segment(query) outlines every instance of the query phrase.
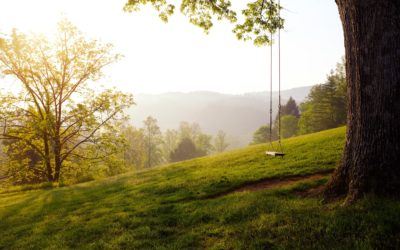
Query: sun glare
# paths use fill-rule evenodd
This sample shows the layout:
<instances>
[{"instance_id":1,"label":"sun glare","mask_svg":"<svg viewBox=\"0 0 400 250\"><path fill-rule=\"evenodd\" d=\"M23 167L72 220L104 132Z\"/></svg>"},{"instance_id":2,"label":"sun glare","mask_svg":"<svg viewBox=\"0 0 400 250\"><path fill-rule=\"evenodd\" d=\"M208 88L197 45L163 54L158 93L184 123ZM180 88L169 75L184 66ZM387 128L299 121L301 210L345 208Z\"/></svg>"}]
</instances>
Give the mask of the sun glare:
<instances>
[{"instance_id":1,"label":"sun glare","mask_svg":"<svg viewBox=\"0 0 400 250\"><path fill-rule=\"evenodd\" d=\"M122 10L126 0L72 0L68 1L54 0L38 0L34 1L20 0L3 0L3 5L0 11L0 33L7 34L14 28L24 32L42 33L50 37L55 33L56 23L64 17L69 20L88 36L114 45L116 52L123 54L125 59L107 69L106 83L132 93L159 93L175 91L185 92L203 90L237 94L256 91L263 91L267 89L268 71L268 54L266 48L258 48L249 43L237 41L231 31L232 27L227 22L217 23L207 37L201 29L192 26L182 15L174 15L167 24L161 22L152 8L143 8L142 12L126 13ZM329 8L317 1L313 1L312 5L325 9L317 12L292 0L285 0L285 5L291 11L285 11L288 25L282 35L282 61L284 62L282 70L285 74L282 80L285 89L320 83L324 80L326 74L318 72L328 72L343 55L342 37L340 35L340 25L335 8L334 3L328 4ZM323 15L325 23L317 24L313 23L313 15ZM323 33L325 27L338 32ZM243 2L234 1L234 6L242 6ZM307 32L311 24L314 32ZM207 65L207 74L204 74L204 65Z\"/></svg>"}]
</instances>

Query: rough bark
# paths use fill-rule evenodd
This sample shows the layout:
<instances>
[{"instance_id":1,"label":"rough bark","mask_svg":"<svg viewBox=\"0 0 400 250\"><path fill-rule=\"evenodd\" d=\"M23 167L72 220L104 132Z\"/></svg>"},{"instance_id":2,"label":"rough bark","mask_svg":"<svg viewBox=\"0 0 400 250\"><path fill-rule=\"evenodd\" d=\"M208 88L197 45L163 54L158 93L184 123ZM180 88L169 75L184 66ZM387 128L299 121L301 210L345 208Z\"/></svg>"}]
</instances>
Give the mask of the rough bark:
<instances>
[{"instance_id":1,"label":"rough bark","mask_svg":"<svg viewBox=\"0 0 400 250\"><path fill-rule=\"evenodd\" d=\"M336 0L343 26L346 52L346 67L348 90L348 107L347 138L342 163L336 171L325 192L325 198L329 199L341 196L347 196L346 202L350 203L366 194L371 193L383 196L398 196L400 189L400 0Z\"/></svg>"}]
</instances>

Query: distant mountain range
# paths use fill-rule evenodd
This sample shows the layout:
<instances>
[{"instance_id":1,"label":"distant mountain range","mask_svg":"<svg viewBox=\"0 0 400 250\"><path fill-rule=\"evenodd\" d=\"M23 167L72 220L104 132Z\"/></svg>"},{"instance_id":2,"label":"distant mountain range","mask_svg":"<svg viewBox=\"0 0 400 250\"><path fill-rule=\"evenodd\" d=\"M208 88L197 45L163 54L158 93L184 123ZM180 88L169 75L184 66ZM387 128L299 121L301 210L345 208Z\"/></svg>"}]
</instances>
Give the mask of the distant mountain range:
<instances>
[{"instance_id":1,"label":"distant mountain range","mask_svg":"<svg viewBox=\"0 0 400 250\"><path fill-rule=\"evenodd\" d=\"M162 130L178 128L181 121L194 122L198 123L204 132L214 134L219 130L225 131L229 137L231 146L236 147L244 146L250 142L254 131L262 125L268 123L269 119L269 92L255 92L238 95L216 93L216 92L197 91L186 93L175 92L159 94L139 94L134 97L137 105L128 110L133 123L137 127L142 127L142 122L147 116L151 116L157 119L159 125ZM291 96L299 103L305 100L312 86L308 86L281 91L283 105ZM276 92L273 92L273 111L275 116L278 106L278 96Z\"/></svg>"}]
</instances>

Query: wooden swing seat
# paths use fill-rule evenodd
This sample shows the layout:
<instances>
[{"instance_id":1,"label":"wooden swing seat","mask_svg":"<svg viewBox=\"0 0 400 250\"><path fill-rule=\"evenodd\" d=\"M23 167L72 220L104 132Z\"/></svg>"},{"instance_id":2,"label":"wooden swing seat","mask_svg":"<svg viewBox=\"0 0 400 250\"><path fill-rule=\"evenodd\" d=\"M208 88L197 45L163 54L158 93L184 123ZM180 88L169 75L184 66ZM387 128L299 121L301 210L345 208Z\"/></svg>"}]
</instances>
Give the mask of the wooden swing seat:
<instances>
[{"instance_id":1,"label":"wooden swing seat","mask_svg":"<svg viewBox=\"0 0 400 250\"><path fill-rule=\"evenodd\" d=\"M276 157L280 156L281 157L285 156L285 153L282 152L268 151L267 150L266 155Z\"/></svg>"}]
</instances>

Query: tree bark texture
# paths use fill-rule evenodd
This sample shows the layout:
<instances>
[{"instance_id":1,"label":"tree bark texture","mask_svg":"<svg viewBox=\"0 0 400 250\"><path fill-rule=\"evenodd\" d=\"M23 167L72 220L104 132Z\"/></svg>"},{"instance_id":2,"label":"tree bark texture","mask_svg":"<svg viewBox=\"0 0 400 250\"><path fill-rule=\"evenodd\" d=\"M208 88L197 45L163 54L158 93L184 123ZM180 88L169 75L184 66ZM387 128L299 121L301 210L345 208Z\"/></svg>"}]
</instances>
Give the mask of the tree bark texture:
<instances>
[{"instance_id":1,"label":"tree bark texture","mask_svg":"<svg viewBox=\"0 0 400 250\"><path fill-rule=\"evenodd\" d=\"M349 203L369 193L386 196L399 196L400 190L400 0L336 0L344 31L346 55L346 69L348 89L348 110L346 143L341 165L335 172L325 191L325 198L329 199L341 196L347 196L346 202Z\"/></svg>"}]
</instances>

